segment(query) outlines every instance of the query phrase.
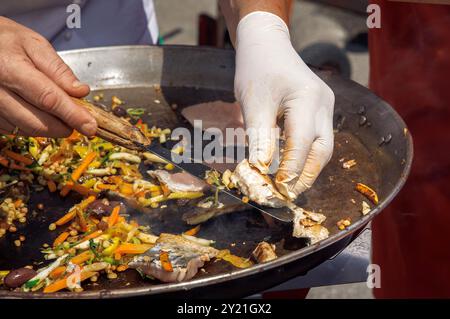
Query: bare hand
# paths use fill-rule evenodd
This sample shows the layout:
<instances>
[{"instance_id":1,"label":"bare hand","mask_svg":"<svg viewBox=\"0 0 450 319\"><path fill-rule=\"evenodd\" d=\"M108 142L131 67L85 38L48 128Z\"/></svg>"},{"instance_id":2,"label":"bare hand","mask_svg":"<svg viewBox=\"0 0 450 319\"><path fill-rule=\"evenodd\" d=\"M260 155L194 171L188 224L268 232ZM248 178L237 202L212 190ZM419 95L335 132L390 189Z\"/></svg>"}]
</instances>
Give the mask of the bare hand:
<instances>
[{"instance_id":1,"label":"bare hand","mask_svg":"<svg viewBox=\"0 0 450 319\"><path fill-rule=\"evenodd\" d=\"M0 17L0 133L11 134L16 128L20 129L17 134L28 136L57 137L64 137L69 135L73 128L88 136L94 135L97 128L96 122L88 112L73 102L70 97L83 97L89 93L89 87L79 82L71 70L57 54L51 45L45 38L31 30L6 18Z\"/></svg>"}]
</instances>

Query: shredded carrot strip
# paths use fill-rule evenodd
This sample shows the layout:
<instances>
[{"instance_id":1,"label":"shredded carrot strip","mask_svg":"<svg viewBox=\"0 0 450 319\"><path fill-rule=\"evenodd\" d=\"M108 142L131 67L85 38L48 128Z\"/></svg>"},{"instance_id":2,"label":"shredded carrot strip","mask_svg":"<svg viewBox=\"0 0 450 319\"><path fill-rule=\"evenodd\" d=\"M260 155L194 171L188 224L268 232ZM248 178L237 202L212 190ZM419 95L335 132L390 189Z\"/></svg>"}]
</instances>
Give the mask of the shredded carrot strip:
<instances>
[{"instance_id":1,"label":"shredded carrot strip","mask_svg":"<svg viewBox=\"0 0 450 319\"><path fill-rule=\"evenodd\" d=\"M135 194L136 197L141 197L145 196L145 195L147 191L145 190L141 191L140 191Z\"/></svg>"},{"instance_id":2,"label":"shredded carrot strip","mask_svg":"<svg viewBox=\"0 0 450 319\"><path fill-rule=\"evenodd\" d=\"M82 161L81 163L75 170L72 174L71 177L73 181L77 181L96 157L97 157L97 153L95 152L90 152L92 153L88 153Z\"/></svg>"},{"instance_id":3,"label":"shredded carrot strip","mask_svg":"<svg viewBox=\"0 0 450 319\"><path fill-rule=\"evenodd\" d=\"M87 261L94 256L92 252L91 253L90 249L79 254L71 259L70 262L74 264L79 265Z\"/></svg>"},{"instance_id":4,"label":"shredded carrot strip","mask_svg":"<svg viewBox=\"0 0 450 319\"><path fill-rule=\"evenodd\" d=\"M98 189L103 190L113 190L117 189L117 185L107 184L102 183L98 183L96 186Z\"/></svg>"},{"instance_id":5,"label":"shredded carrot strip","mask_svg":"<svg viewBox=\"0 0 450 319\"><path fill-rule=\"evenodd\" d=\"M77 209L78 223L80 227L81 231L86 232L88 228L87 227L87 223L82 211L79 209Z\"/></svg>"},{"instance_id":6,"label":"shredded carrot strip","mask_svg":"<svg viewBox=\"0 0 450 319\"><path fill-rule=\"evenodd\" d=\"M128 270L128 265L120 265L115 269L119 272L122 272L126 270L127 268Z\"/></svg>"},{"instance_id":7,"label":"shredded carrot strip","mask_svg":"<svg viewBox=\"0 0 450 319\"><path fill-rule=\"evenodd\" d=\"M161 189L164 196L167 197L171 192L168 187L164 184L161 184Z\"/></svg>"},{"instance_id":8,"label":"shredded carrot strip","mask_svg":"<svg viewBox=\"0 0 450 319\"><path fill-rule=\"evenodd\" d=\"M79 204L80 209L84 210L86 207L96 199L96 196L94 195L90 195L90 196Z\"/></svg>"},{"instance_id":9,"label":"shredded carrot strip","mask_svg":"<svg viewBox=\"0 0 450 319\"><path fill-rule=\"evenodd\" d=\"M197 226L183 233L186 235L193 236L194 236L198 233L200 229L200 225L197 225Z\"/></svg>"},{"instance_id":10,"label":"shredded carrot strip","mask_svg":"<svg viewBox=\"0 0 450 319\"><path fill-rule=\"evenodd\" d=\"M11 162L9 166L10 169L24 171L29 172L32 170L28 168L21 165L16 164L12 162Z\"/></svg>"},{"instance_id":11,"label":"shredded carrot strip","mask_svg":"<svg viewBox=\"0 0 450 319\"><path fill-rule=\"evenodd\" d=\"M98 231L95 231L89 234L82 239L82 242L92 239L93 239L99 236L103 233L101 230L96 230Z\"/></svg>"},{"instance_id":12,"label":"shredded carrot strip","mask_svg":"<svg viewBox=\"0 0 450 319\"><path fill-rule=\"evenodd\" d=\"M169 272L173 272L173 268L169 258L169 256L168 252L164 251L161 251L160 254L160 259L161 265L165 271Z\"/></svg>"},{"instance_id":13,"label":"shredded carrot strip","mask_svg":"<svg viewBox=\"0 0 450 319\"><path fill-rule=\"evenodd\" d=\"M114 259L116 260L120 260L121 258L121 253L118 253L117 250L114 254Z\"/></svg>"},{"instance_id":14,"label":"shredded carrot strip","mask_svg":"<svg viewBox=\"0 0 450 319\"><path fill-rule=\"evenodd\" d=\"M7 167L9 167L9 159L8 161L5 157L1 156L0 157L0 165Z\"/></svg>"},{"instance_id":15,"label":"shredded carrot strip","mask_svg":"<svg viewBox=\"0 0 450 319\"><path fill-rule=\"evenodd\" d=\"M69 276L68 276L56 281L48 286L44 288L43 292L46 293L52 293L67 288L68 284L68 280ZM82 270L80 277L80 281L83 281L97 274L95 273L97 272L90 272L86 271L84 273Z\"/></svg>"},{"instance_id":16,"label":"shredded carrot strip","mask_svg":"<svg viewBox=\"0 0 450 319\"><path fill-rule=\"evenodd\" d=\"M68 195L68 194L72 189L74 185L75 184L71 181L68 181L63 187L60 192L60 196L64 197Z\"/></svg>"},{"instance_id":17,"label":"shredded carrot strip","mask_svg":"<svg viewBox=\"0 0 450 319\"><path fill-rule=\"evenodd\" d=\"M53 244L53 247L55 247L61 244L68 238L69 234L69 232L62 232L55 240Z\"/></svg>"},{"instance_id":18,"label":"shredded carrot strip","mask_svg":"<svg viewBox=\"0 0 450 319\"><path fill-rule=\"evenodd\" d=\"M74 184L72 188L72 190L84 196L92 195L95 196L97 195L97 192L82 185L76 184Z\"/></svg>"},{"instance_id":19,"label":"shredded carrot strip","mask_svg":"<svg viewBox=\"0 0 450 319\"><path fill-rule=\"evenodd\" d=\"M76 210L71 210L58 220L54 223L59 226L60 226L65 224L72 220L76 215Z\"/></svg>"},{"instance_id":20,"label":"shredded carrot strip","mask_svg":"<svg viewBox=\"0 0 450 319\"><path fill-rule=\"evenodd\" d=\"M55 279L59 277L66 271L66 267L64 266L60 266L56 268L49 274L50 278Z\"/></svg>"},{"instance_id":21,"label":"shredded carrot strip","mask_svg":"<svg viewBox=\"0 0 450 319\"><path fill-rule=\"evenodd\" d=\"M26 165L31 165L33 162L33 160L29 158L18 153L14 152L10 150L4 150L4 154L14 160L25 164Z\"/></svg>"},{"instance_id":22,"label":"shredded carrot strip","mask_svg":"<svg viewBox=\"0 0 450 319\"><path fill-rule=\"evenodd\" d=\"M57 187L54 181L50 179L48 180L47 181L47 185L50 192L55 192L57 189Z\"/></svg>"},{"instance_id":23,"label":"shredded carrot strip","mask_svg":"<svg viewBox=\"0 0 450 319\"><path fill-rule=\"evenodd\" d=\"M153 247L153 245L145 244L137 244L126 243L122 244L116 249L115 253L122 254L141 254Z\"/></svg>"},{"instance_id":24,"label":"shredded carrot strip","mask_svg":"<svg viewBox=\"0 0 450 319\"><path fill-rule=\"evenodd\" d=\"M121 185L119 184L123 183L123 181L121 177L119 176L112 176L108 177L108 182L114 184Z\"/></svg>"},{"instance_id":25,"label":"shredded carrot strip","mask_svg":"<svg viewBox=\"0 0 450 319\"><path fill-rule=\"evenodd\" d=\"M121 208L120 205L118 205L113 208L113 209L110 216L108 218L108 226L110 227L114 226L117 222L119 217L120 209Z\"/></svg>"},{"instance_id":26,"label":"shredded carrot strip","mask_svg":"<svg viewBox=\"0 0 450 319\"><path fill-rule=\"evenodd\" d=\"M122 183L119 187L120 193L124 194L125 195L132 195L134 191L133 190L133 185L129 183Z\"/></svg>"},{"instance_id":27,"label":"shredded carrot strip","mask_svg":"<svg viewBox=\"0 0 450 319\"><path fill-rule=\"evenodd\" d=\"M78 131L74 130L73 130L70 136L66 138L66 140L71 141L71 142L79 140L81 138L81 134Z\"/></svg>"},{"instance_id":28,"label":"shredded carrot strip","mask_svg":"<svg viewBox=\"0 0 450 319\"><path fill-rule=\"evenodd\" d=\"M14 203L14 206L17 208L21 205L23 201L21 199L17 199Z\"/></svg>"}]
</instances>

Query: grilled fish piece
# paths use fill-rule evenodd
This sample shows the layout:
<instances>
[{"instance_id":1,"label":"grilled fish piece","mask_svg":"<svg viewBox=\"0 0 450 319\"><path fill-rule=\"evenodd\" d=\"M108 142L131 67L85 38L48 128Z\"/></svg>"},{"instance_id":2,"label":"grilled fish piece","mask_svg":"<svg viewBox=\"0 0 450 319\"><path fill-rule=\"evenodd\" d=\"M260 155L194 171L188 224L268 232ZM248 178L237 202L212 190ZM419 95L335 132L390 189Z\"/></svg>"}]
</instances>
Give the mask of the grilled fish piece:
<instances>
[{"instance_id":1,"label":"grilled fish piece","mask_svg":"<svg viewBox=\"0 0 450 319\"><path fill-rule=\"evenodd\" d=\"M299 207L293 209L295 215L293 222L293 237L302 238L308 238L311 245L321 240L328 238L329 232L325 227L321 225L326 218L325 216L319 213L310 212L303 209Z\"/></svg>"},{"instance_id":2,"label":"grilled fish piece","mask_svg":"<svg viewBox=\"0 0 450 319\"><path fill-rule=\"evenodd\" d=\"M269 176L261 174L259 170L251 166L247 159L245 159L239 163L230 178L231 182L237 186L243 194L249 197L249 199L261 205L278 208L283 207L288 205L288 201L282 194L278 192L275 186Z\"/></svg>"},{"instance_id":3,"label":"grilled fish piece","mask_svg":"<svg viewBox=\"0 0 450 319\"><path fill-rule=\"evenodd\" d=\"M98 127L96 135L103 139L127 148L137 150L141 148L140 144L145 146L150 145L150 140L136 127L132 125L127 121L121 118L117 117L111 113L107 112L85 100L78 99L74 98L75 103L87 109L96 120Z\"/></svg>"},{"instance_id":4,"label":"grilled fish piece","mask_svg":"<svg viewBox=\"0 0 450 319\"><path fill-rule=\"evenodd\" d=\"M200 192L204 191L208 188L208 184L204 181L193 176L188 173L184 172L174 173L170 173L165 170L154 170L152 171L146 171L150 176L157 179L162 183L168 187L170 191L175 192Z\"/></svg>"},{"instance_id":5,"label":"grilled fish piece","mask_svg":"<svg viewBox=\"0 0 450 319\"><path fill-rule=\"evenodd\" d=\"M157 279L163 282L180 282L189 280L195 276L200 268L204 266L204 263L209 261L217 255L219 251L212 247L204 246L178 235L162 233L159 237L154 247L143 254L135 257L128 265L133 268L147 275ZM173 268L172 272L164 270L160 261L160 255L161 251L167 252Z\"/></svg>"}]
</instances>

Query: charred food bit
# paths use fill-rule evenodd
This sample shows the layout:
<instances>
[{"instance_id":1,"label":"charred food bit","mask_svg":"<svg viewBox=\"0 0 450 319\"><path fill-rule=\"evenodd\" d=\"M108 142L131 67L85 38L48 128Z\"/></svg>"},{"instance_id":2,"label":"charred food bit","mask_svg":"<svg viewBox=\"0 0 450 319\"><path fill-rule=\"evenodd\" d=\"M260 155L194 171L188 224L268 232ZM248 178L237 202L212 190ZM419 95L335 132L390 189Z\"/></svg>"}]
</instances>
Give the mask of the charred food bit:
<instances>
[{"instance_id":1,"label":"charred food bit","mask_svg":"<svg viewBox=\"0 0 450 319\"><path fill-rule=\"evenodd\" d=\"M261 174L259 170L249 165L249 161L245 159L239 163L230 178L231 182L239 188L241 192L251 200L259 204L277 208L286 206L288 202L286 198L280 193L277 190L269 176Z\"/></svg>"},{"instance_id":2,"label":"charred food bit","mask_svg":"<svg viewBox=\"0 0 450 319\"><path fill-rule=\"evenodd\" d=\"M218 253L217 249L207 246L203 246L182 236L163 233L158 239L155 246L142 255L137 256L128 264L130 268L133 268L148 276L158 279L164 282L179 282L186 281L194 277L200 268L204 266L204 263L215 257ZM172 271L168 271L171 265Z\"/></svg>"},{"instance_id":3,"label":"charred food bit","mask_svg":"<svg viewBox=\"0 0 450 319\"><path fill-rule=\"evenodd\" d=\"M370 206L367 202L363 201L362 202L362 206L361 211L362 215L367 215L370 211L371 210Z\"/></svg>"},{"instance_id":4,"label":"charred food bit","mask_svg":"<svg viewBox=\"0 0 450 319\"><path fill-rule=\"evenodd\" d=\"M346 219L342 219L337 222L337 225L340 230L344 230L345 229L349 226L351 225L351 219L349 218L344 218Z\"/></svg>"},{"instance_id":5,"label":"charred food bit","mask_svg":"<svg viewBox=\"0 0 450 319\"><path fill-rule=\"evenodd\" d=\"M328 238L329 232L325 227L321 225L326 218L325 216L319 213L309 212L299 207L293 209L295 215L294 218L293 237L301 238L305 238L309 239L311 245L321 240Z\"/></svg>"},{"instance_id":6,"label":"charred food bit","mask_svg":"<svg viewBox=\"0 0 450 319\"><path fill-rule=\"evenodd\" d=\"M275 251L276 247L274 246L276 245L270 244L264 241L259 243L252 253L253 256L259 264L260 263L268 262L277 258Z\"/></svg>"},{"instance_id":7,"label":"charred food bit","mask_svg":"<svg viewBox=\"0 0 450 319\"><path fill-rule=\"evenodd\" d=\"M345 169L349 169L356 165L357 164L356 160L352 159L353 160L349 160L343 163L342 166Z\"/></svg>"},{"instance_id":8,"label":"charred food bit","mask_svg":"<svg viewBox=\"0 0 450 319\"><path fill-rule=\"evenodd\" d=\"M366 185L361 183L357 183L356 186L356 190L365 196L370 200L376 205L377 205L379 201L377 193L371 188L370 187Z\"/></svg>"}]
</instances>

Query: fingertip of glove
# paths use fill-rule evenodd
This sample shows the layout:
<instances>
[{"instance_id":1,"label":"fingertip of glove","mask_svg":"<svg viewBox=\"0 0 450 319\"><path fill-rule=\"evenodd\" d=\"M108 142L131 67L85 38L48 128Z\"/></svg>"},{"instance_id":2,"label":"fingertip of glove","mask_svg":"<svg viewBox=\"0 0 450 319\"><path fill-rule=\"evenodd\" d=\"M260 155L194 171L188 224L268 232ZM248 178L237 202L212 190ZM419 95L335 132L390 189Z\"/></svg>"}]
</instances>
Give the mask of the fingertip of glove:
<instances>
[{"instance_id":1,"label":"fingertip of glove","mask_svg":"<svg viewBox=\"0 0 450 319\"><path fill-rule=\"evenodd\" d=\"M297 175L292 173L281 171L279 171L276 175L275 180L275 184L279 192L282 194L290 200L294 200L297 198L298 194L293 187L298 177Z\"/></svg>"}]
</instances>

